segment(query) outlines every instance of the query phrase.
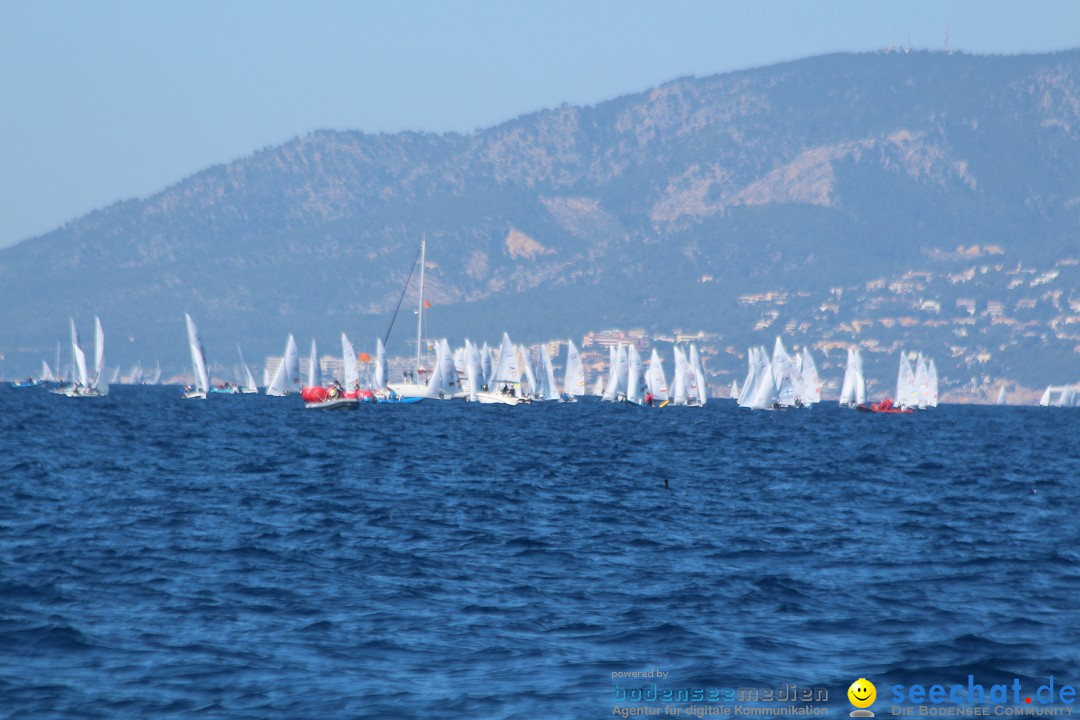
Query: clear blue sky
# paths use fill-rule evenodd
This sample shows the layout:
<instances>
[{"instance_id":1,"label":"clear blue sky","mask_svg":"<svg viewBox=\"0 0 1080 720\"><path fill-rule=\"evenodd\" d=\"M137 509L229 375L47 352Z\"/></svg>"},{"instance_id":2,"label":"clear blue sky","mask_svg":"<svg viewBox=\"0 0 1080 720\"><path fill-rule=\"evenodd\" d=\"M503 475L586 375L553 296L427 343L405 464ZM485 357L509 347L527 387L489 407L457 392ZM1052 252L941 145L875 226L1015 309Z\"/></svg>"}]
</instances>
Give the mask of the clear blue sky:
<instances>
[{"instance_id":1,"label":"clear blue sky","mask_svg":"<svg viewBox=\"0 0 1080 720\"><path fill-rule=\"evenodd\" d=\"M941 49L948 26L952 48L974 53L1038 52L1080 46L1080 0L1005 2L998 0L811 1L545 0L335 2L331 1L213 0L0 0L0 247L34 236L117 200L148 196L198 171L316 129L471 131L535 110L567 103L592 104L685 75L705 75L830 52L878 50L893 44Z\"/></svg>"}]
</instances>

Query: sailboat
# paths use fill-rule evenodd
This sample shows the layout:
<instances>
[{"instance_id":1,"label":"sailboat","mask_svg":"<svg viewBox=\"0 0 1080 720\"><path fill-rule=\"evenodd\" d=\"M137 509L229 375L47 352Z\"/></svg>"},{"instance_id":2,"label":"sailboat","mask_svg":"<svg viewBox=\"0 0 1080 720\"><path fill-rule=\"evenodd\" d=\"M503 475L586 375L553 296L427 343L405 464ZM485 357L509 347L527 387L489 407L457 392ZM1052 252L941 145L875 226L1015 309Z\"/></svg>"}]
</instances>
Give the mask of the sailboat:
<instances>
[{"instance_id":1,"label":"sailboat","mask_svg":"<svg viewBox=\"0 0 1080 720\"><path fill-rule=\"evenodd\" d=\"M567 340L567 357L563 390L564 400L573 401L585 394L585 381L584 370L579 351L571 340Z\"/></svg>"},{"instance_id":2,"label":"sailboat","mask_svg":"<svg viewBox=\"0 0 1080 720\"><path fill-rule=\"evenodd\" d=\"M750 402L752 393L754 386L757 381L757 348L750 347L747 354L748 370L741 389L736 396L736 402L739 407L750 407Z\"/></svg>"},{"instance_id":3,"label":"sailboat","mask_svg":"<svg viewBox=\"0 0 1080 720\"><path fill-rule=\"evenodd\" d=\"M82 390L88 387L89 383L85 354L82 350L78 332L73 318L69 318L71 339L70 341L72 358L71 367L72 380L70 385L52 391L55 393L70 396L75 396Z\"/></svg>"},{"instance_id":4,"label":"sailboat","mask_svg":"<svg viewBox=\"0 0 1080 720\"><path fill-rule=\"evenodd\" d=\"M635 346L631 344L627 350L627 382L625 399L629 404L643 405L645 401L645 386L640 356Z\"/></svg>"},{"instance_id":5,"label":"sailboat","mask_svg":"<svg viewBox=\"0 0 1080 720\"><path fill-rule=\"evenodd\" d=\"M463 398L467 394L462 390L460 381L454 361L452 352L445 338L436 343L436 360L426 386L425 398L444 399Z\"/></svg>"},{"instance_id":6,"label":"sailboat","mask_svg":"<svg viewBox=\"0 0 1080 720\"><path fill-rule=\"evenodd\" d=\"M422 382L422 376L425 371L422 367L421 360L423 345L422 335L423 327L423 312L425 308L424 289L424 280L426 260L426 236L421 242L419 257L420 274L417 313L416 367L414 376L411 381L400 383L389 383L388 386L397 398L428 397L428 382Z\"/></svg>"},{"instance_id":7,"label":"sailboat","mask_svg":"<svg viewBox=\"0 0 1080 720\"><path fill-rule=\"evenodd\" d=\"M899 366L895 400L889 399L880 402L868 403L862 402L856 406L859 411L867 412L893 414L911 414L918 405L919 399L919 392L916 381L915 373L905 352L901 352Z\"/></svg>"},{"instance_id":8,"label":"sailboat","mask_svg":"<svg viewBox=\"0 0 1080 720\"><path fill-rule=\"evenodd\" d=\"M483 366L479 349L466 338L465 343L464 362L466 383L468 387L466 397L467 401L477 401L476 393L481 390L483 374Z\"/></svg>"},{"instance_id":9,"label":"sailboat","mask_svg":"<svg viewBox=\"0 0 1080 720\"><path fill-rule=\"evenodd\" d=\"M752 364L740 395L739 405L754 410L770 410L775 409L776 401L776 389L770 360L764 345L757 348L750 348L748 355L749 360Z\"/></svg>"},{"instance_id":10,"label":"sailboat","mask_svg":"<svg viewBox=\"0 0 1080 720\"><path fill-rule=\"evenodd\" d=\"M774 346L771 367L774 383L776 387L776 404L780 407L805 407L807 394L802 372L784 348L781 338L777 337Z\"/></svg>"},{"instance_id":11,"label":"sailboat","mask_svg":"<svg viewBox=\"0 0 1080 720\"><path fill-rule=\"evenodd\" d=\"M196 325L190 315L185 313L189 346L192 359L195 381L194 385L185 387L183 391L183 399L206 399L209 388L209 378L207 370L205 351Z\"/></svg>"},{"instance_id":12,"label":"sailboat","mask_svg":"<svg viewBox=\"0 0 1080 720\"><path fill-rule=\"evenodd\" d=\"M538 400L547 401L556 401L560 400L560 395L557 388L553 364L546 345L540 344L539 349L540 365L538 378L539 386L539 390L536 396Z\"/></svg>"},{"instance_id":13,"label":"sailboat","mask_svg":"<svg viewBox=\"0 0 1080 720\"><path fill-rule=\"evenodd\" d=\"M866 402L866 383L863 375L861 354L858 349L847 348L847 362L840 397L840 407L855 407Z\"/></svg>"},{"instance_id":14,"label":"sailboat","mask_svg":"<svg viewBox=\"0 0 1080 720\"><path fill-rule=\"evenodd\" d=\"M256 394L258 390L255 379L245 361L240 346L237 345L238 354L240 359L242 377L238 386L240 393L247 394Z\"/></svg>"},{"instance_id":15,"label":"sailboat","mask_svg":"<svg viewBox=\"0 0 1080 720\"><path fill-rule=\"evenodd\" d=\"M671 393L670 404L677 406L684 406L688 404L689 393L688 392L688 362L682 349L677 346L673 346L674 366L674 374L671 389Z\"/></svg>"},{"instance_id":16,"label":"sailboat","mask_svg":"<svg viewBox=\"0 0 1080 720\"><path fill-rule=\"evenodd\" d=\"M104 335L100 319L95 316L95 346L94 377L91 379L87 370L85 354L81 348L77 331L73 319L71 319L73 365L76 369L76 382L61 392L69 397L98 397L107 395L109 386L104 376Z\"/></svg>"},{"instance_id":17,"label":"sailboat","mask_svg":"<svg viewBox=\"0 0 1080 720\"><path fill-rule=\"evenodd\" d=\"M627 396L629 373L629 360L626 347L620 342L617 347L609 345L609 378L603 393L603 400L608 401L620 401L625 400Z\"/></svg>"},{"instance_id":18,"label":"sailboat","mask_svg":"<svg viewBox=\"0 0 1080 720\"><path fill-rule=\"evenodd\" d=\"M689 394L690 392L689 404L693 406L701 407L705 405L707 401L707 393L705 377L699 353L696 344L690 344L689 364L688 368L691 375L691 380L689 384Z\"/></svg>"},{"instance_id":19,"label":"sailboat","mask_svg":"<svg viewBox=\"0 0 1080 720\"><path fill-rule=\"evenodd\" d=\"M535 399L538 393L538 384L531 360L530 354L524 346L518 346L518 358L519 365L522 371L524 382L521 394L530 399ZM528 393L523 389L526 383L528 387Z\"/></svg>"},{"instance_id":20,"label":"sailboat","mask_svg":"<svg viewBox=\"0 0 1080 720\"><path fill-rule=\"evenodd\" d=\"M360 379L360 369L359 358L352 344L343 331L341 337L343 364L343 385L346 397L360 398L362 394ZM370 399L372 391L366 390L366 398Z\"/></svg>"},{"instance_id":21,"label":"sailboat","mask_svg":"<svg viewBox=\"0 0 1080 720\"><path fill-rule=\"evenodd\" d=\"M300 374L298 352L293 336L289 334L281 361L270 381L266 386L265 395L278 397L285 396L298 388Z\"/></svg>"},{"instance_id":22,"label":"sailboat","mask_svg":"<svg viewBox=\"0 0 1080 720\"><path fill-rule=\"evenodd\" d=\"M1002 406L1006 405L1006 388L1004 384L1000 388L995 405Z\"/></svg>"},{"instance_id":23,"label":"sailboat","mask_svg":"<svg viewBox=\"0 0 1080 720\"><path fill-rule=\"evenodd\" d=\"M527 398L521 397L520 368L516 348L511 342L508 334L504 332L497 359L492 375L487 384L488 389L474 393L476 401L482 404L501 404L516 405L529 402Z\"/></svg>"},{"instance_id":24,"label":"sailboat","mask_svg":"<svg viewBox=\"0 0 1080 720\"><path fill-rule=\"evenodd\" d=\"M653 397L653 402L662 407L669 401L669 394L667 383L660 356L655 348L653 348L650 359L648 369L646 373L648 388Z\"/></svg>"},{"instance_id":25,"label":"sailboat","mask_svg":"<svg viewBox=\"0 0 1080 720\"><path fill-rule=\"evenodd\" d=\"M915 408L919 406L919 396L914 372L906 354L901 352L896 392L896 404L903 408Z\"/></svg>"},{"instance_id":26,"label":"sailboat","mask_svg":"<svg viewBox=\"0 0 1080 720\"><path fill-rule=\"evenodd\" d=\"M1076 407L1078 404L1078 396L1075 388L1071 385L1065 387L1054 406L1067 408Z\"/></svg>"}]
</instances>

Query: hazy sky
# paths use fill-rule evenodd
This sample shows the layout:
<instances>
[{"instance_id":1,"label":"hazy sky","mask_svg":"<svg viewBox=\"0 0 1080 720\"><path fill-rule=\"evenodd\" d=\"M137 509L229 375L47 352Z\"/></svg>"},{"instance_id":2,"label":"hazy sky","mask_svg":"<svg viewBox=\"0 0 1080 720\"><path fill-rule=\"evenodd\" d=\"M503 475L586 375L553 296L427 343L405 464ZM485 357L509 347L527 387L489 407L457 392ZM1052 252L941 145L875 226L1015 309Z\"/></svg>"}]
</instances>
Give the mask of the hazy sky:
<instances>
[{"instance_id":1,"label":"hazy sky","mask_svg":"<svg viewBox=\"0 0 1080 720\"><path fill-rule=\"evenodd\" d=\"M951 47L973 53L1038 52L1080 46L1080 0L1019 2L920 0L681 2L677 0L407 1L365 2L238 0L0 0L0 247L46 232L87 212L122 199L148 196L198 171L316 129L468 131L561 103L592 104L685 75L705 75L830 52L877 50L893 44L942 49L948 27Z\"/></svg>"}]
</instances>

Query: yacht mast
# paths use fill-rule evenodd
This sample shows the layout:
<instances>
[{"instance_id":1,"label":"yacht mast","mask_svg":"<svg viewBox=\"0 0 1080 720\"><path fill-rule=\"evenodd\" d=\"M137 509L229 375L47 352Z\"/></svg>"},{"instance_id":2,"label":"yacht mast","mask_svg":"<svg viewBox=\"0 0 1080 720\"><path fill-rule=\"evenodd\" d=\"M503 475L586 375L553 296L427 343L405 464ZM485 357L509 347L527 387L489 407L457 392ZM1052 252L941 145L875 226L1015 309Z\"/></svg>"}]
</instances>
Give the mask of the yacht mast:
<instances>
[{"instance_id":1,"label":"yacht mast","mask_svg":"<svg viewBox=\"0 0 1080 720\"><path fill-rule=\"evenodd\" d=\"M424 295L423 297L424 279L424 273L426 245L426 234L422 236L421 251L419 295L418 306L417 356L416 357L416 367L417 369L416 382L421 383L420 372L421 364L422 322Z\"/></svg>"}]
</instances>

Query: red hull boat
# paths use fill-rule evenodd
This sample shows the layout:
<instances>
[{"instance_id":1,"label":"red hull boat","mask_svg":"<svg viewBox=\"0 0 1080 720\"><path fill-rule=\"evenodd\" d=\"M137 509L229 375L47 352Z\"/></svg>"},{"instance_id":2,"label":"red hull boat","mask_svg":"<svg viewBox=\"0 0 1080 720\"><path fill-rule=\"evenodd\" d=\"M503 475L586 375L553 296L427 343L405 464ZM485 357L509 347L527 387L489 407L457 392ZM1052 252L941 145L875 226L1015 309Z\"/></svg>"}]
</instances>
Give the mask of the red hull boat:
<instances>
[{"instance_id":1,"label":"red hull boat","mask_svg":"<svg viewBox=\"0 0 1080 720\"><path fill-rule=\"evenodd\" d=\"M912 414L914 411L910 408L904 408L893 405L891 399L886 399L885 401L874 403L857 405L857 410L863 412L867 412L889 414Z\"/></svg>"}]
</instances>

